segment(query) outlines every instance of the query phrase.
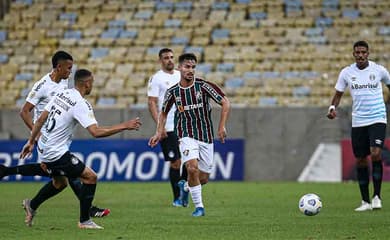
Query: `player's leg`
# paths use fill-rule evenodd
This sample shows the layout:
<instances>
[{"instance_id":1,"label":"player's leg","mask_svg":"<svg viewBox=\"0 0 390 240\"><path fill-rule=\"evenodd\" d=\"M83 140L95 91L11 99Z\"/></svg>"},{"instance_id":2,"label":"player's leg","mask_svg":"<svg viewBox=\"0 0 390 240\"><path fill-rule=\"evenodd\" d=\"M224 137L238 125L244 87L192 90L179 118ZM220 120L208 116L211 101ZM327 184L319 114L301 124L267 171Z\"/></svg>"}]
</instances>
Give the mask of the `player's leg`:
<instances>
[{"instance_id":1,"label":"player's leg","mask_svg":"<svg viewBox=\"0 0 390 240\"><path fill-rule=\"evenodd\" d=\"M370 154L372 162L372 175L374 190L372 202L372 209L382 209L381 194L381 188L383 172L382 154L382 150L385 138L386 128L386 124L378 123L370 126L369 125L370 144Z\"/></svg>"},{"instance_id":2,"label":"player's leg","mask_svg":"<svg viewBox=\"0 0 390 240\"><path fill-rule=\"evenodd\" d=\"M69 185L78 199L79 201L80 199L80 194L82 186L82 184L79 178L69 178L68 176L68 179ZM110 213L110 209L104 208L100 208L96 206L92 205L89 211L89 215L92 217L104 217L109 215Z\"/></svg>"},{"instance_id":3,"label":"player's leg","mask_svg":"<svg viewBox=\"0 0 390 240\"><path fill-rule=\"evenodd\" d=\"M26 215L25 222L27 226L32 226L32 222L38 208L43 202L52 197L56 195L64 189L67 185L67 180L65 177L59 176L55 176L57 177L53 177L51 181L50 181L44 185L33 199L27 199L23 200L23 207L26 213Z\"/></svg>"},{"instance_id":4,"label":"player's leg","mask_svg":"<svg viewBox=\"0 0 390 240\"><path fill-rule=\"evenodd\" d=\"M370 153L369 140L368 131L367 127L353 127L351 132L352 144L353 151L357 161L356 165L357 173L357 178L359 186L362 202L360 206L354 210L356 211L362 211L371 210L371 206L369 196L369 182L368 159L367 157Z\"/></svg>"},{"instance_id":5,"label":"player's leg","mask_svg":"<svg viewBox=\"0 0 390 240\"><path fill-rule=\"evenodd\" d=\"M172 132L168 132L167 134L168 136L162 140L160 144L161 146L164 157L164 160L170 162L169 177L172 191L173 195L173 206L182 206L182 202L180 199L180 189L178 185L178 183L180 180L180 168L181 164L180 157L180 153L178 147L178 141L176 135Z\"/></svg>"},{"instance_id":6,"label":"player's leg","mask_svg":"<svg viewBox=\"0 0 390 240\"><path fill-rule=\"evenodd\" d=\"M35 163L33 164L26 164L15 166L9 167L2 165L0 165L0 179L1 179L6 176L15 175L19 174L23 176L43 176L47 177L50 175L42 168L40 163Z\"/></svg>"}]
</instances>

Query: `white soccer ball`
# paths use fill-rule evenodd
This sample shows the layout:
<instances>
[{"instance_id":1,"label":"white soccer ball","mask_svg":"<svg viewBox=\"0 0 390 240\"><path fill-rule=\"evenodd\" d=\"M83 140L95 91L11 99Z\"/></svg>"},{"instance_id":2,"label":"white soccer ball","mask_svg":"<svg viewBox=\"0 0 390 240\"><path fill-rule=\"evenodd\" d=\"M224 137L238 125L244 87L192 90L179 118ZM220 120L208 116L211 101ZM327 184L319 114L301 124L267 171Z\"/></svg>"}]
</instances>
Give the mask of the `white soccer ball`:
<instances>
[{"instance_id":1,"label":"white soccer ball","mask_svg":"<svg viewBox=\"0 0 390 240\"><path fill-rule=\"evenodd\" d=\"M311 193L307 194L306 194L300 198L299 203L299 208L302 213L308 216L313 216L319 213L322 207L322 202L319 196L315 194Z\"/></svg>"}]
</instances>

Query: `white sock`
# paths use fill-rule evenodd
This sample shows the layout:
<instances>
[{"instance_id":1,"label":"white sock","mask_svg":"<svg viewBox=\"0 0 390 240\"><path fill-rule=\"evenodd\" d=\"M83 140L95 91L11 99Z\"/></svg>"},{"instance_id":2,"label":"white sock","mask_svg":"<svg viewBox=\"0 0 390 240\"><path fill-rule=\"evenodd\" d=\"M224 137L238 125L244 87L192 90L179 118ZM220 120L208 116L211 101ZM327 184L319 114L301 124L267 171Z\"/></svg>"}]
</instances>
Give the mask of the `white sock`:
<instances>
[{"instance_id":1,"label":"white sock","mask_svg":"<svg viewBox=\"0 0 390 240\"><path fill-rule=\"evenodd\" d=\"M202 189L201 185L196 185L198 186L189 187L189 188L193 202L196 208L199 207L204 207L202 200Z\"/></svg>"}]
</instances>

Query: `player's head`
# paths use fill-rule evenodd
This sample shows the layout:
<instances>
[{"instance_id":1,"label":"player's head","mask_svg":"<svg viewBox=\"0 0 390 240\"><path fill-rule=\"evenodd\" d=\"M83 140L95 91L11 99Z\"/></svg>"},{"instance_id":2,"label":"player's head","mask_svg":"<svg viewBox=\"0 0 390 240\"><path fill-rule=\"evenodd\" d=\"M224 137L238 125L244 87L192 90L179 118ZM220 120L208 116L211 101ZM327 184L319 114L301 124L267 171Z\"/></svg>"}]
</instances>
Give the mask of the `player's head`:
<instances>
[{"instance_id":1,"label":"player's head","mask_svg":"<svg viewBox=\"0 0 390 240\"><path fill-rule=\"evenodd\" d=\"M160 60L162 70L169 72L173 71L174 67L174 59L173 50L172 50L168 48L164 48L159 51L159 62Z\"/></svg>"},{"instance_id":2,"label":"player's head","mask_svg":"<svg viewBox=\"0 0 390 240\"><path fill-rule=\"evenodd\" d=\"M181 78L185 80L190 82L191 81L194 79L196 64L197 64L197 59L194 53L185 53L179 56L179 69L181 73Z\"/></svg>"},{"instance_id":3,"label":"player's head","mask_svg":"<svg viewBox=\"0 0 390 240\"><path fill-rule=\"evenodd\" d=\"M359 68L362 68L368 65L369 47L367 42L363 41L358 41L354 43L353 48L353 55L355 59L356 63Z\"/></svg>"},{"instance_id":4,"label":"player's head","mask_svg":"<svg viewBox=\"0 0 390 240\"><path fill-rule=\"evenodd\" d=\"M89 70L85 69L80 69L76 71L74 78L75 83L76 87L85 89L85 95L89 95L90 94L92 90L93 84L94 79L92 74Z\"/></svg>"},{"instance_id":5,"label":"player's head","mask_svg":"<svg viewBox=\"0 0 390 240\"><path fill-rule=\"evenodd\" d=\"M73 60L72 56L68 53L64 51L57 51L52 57L52 66L53 68L58 74L61 79L67 79L69 76L70 75L73 64Z\"/></svg>"}]
</instances>

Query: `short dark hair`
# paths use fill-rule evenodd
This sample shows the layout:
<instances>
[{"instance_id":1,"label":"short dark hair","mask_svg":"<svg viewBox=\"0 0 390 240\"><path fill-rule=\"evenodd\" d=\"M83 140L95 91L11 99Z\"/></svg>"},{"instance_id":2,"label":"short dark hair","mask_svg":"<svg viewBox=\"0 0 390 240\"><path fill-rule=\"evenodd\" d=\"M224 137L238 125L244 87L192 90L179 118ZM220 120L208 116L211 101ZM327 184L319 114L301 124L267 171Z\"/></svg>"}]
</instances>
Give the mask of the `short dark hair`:
<instances>
[{"instance_id":1,"label":"short dark hair","mask_svg":"<svg viewBox=\"0 0 390 240\"><path fill-rule=\"evenodd\" d=\"M53 68L56 68L57 66L59 61L64 60L69 60L73 61L73 60L72 56L68 53L64 51L58 51L53 55L52 60L52 64Z\"/></svg>"},{"instance_id":2,"label":"short dark hair","mask_svg":"<svg viewBox=\"0 0 390 240\"><path fill-rule=\"evenodd\" d=\"M74 78L75 82L80 82L84 81L84 80L92 75L92 72L86 69L78 69L75 73Z\"/></svg>"},{"instance_id":3,"label":"short dark hair","mask_svg":"<svg viewBox=\"0 0 390 240\"><path fill-rule=\"evenodd\" d=\"M354 49L357 47L366 47L368 51L369 49L369 47L367 42L362 40L355 42L353 46L353 50Z\"/></svg>"},{"instance_id":4,"label":"short dark hair","mask_svg":"<svg viewBox=\"0 0 390 240\"><path fill-rule=\"evenodd\" d=\"M196 62L197 62L197 58L195 54L191 53L185 53L179 56L179 64L181 64L186 60L192 60Z\"/></svg>"},{"instance_id":5,"label":"short dark hair","mask_svg":"<svg viewBox=\"0 0 390 240\"><path fill-rule=\"evenodd\" d=\"M160 60L161 58L164 53L171 52L173 53L173 50L169 48L162 48L159 52L158 57L159 55Z\"/></svg>"}]
</instances>

